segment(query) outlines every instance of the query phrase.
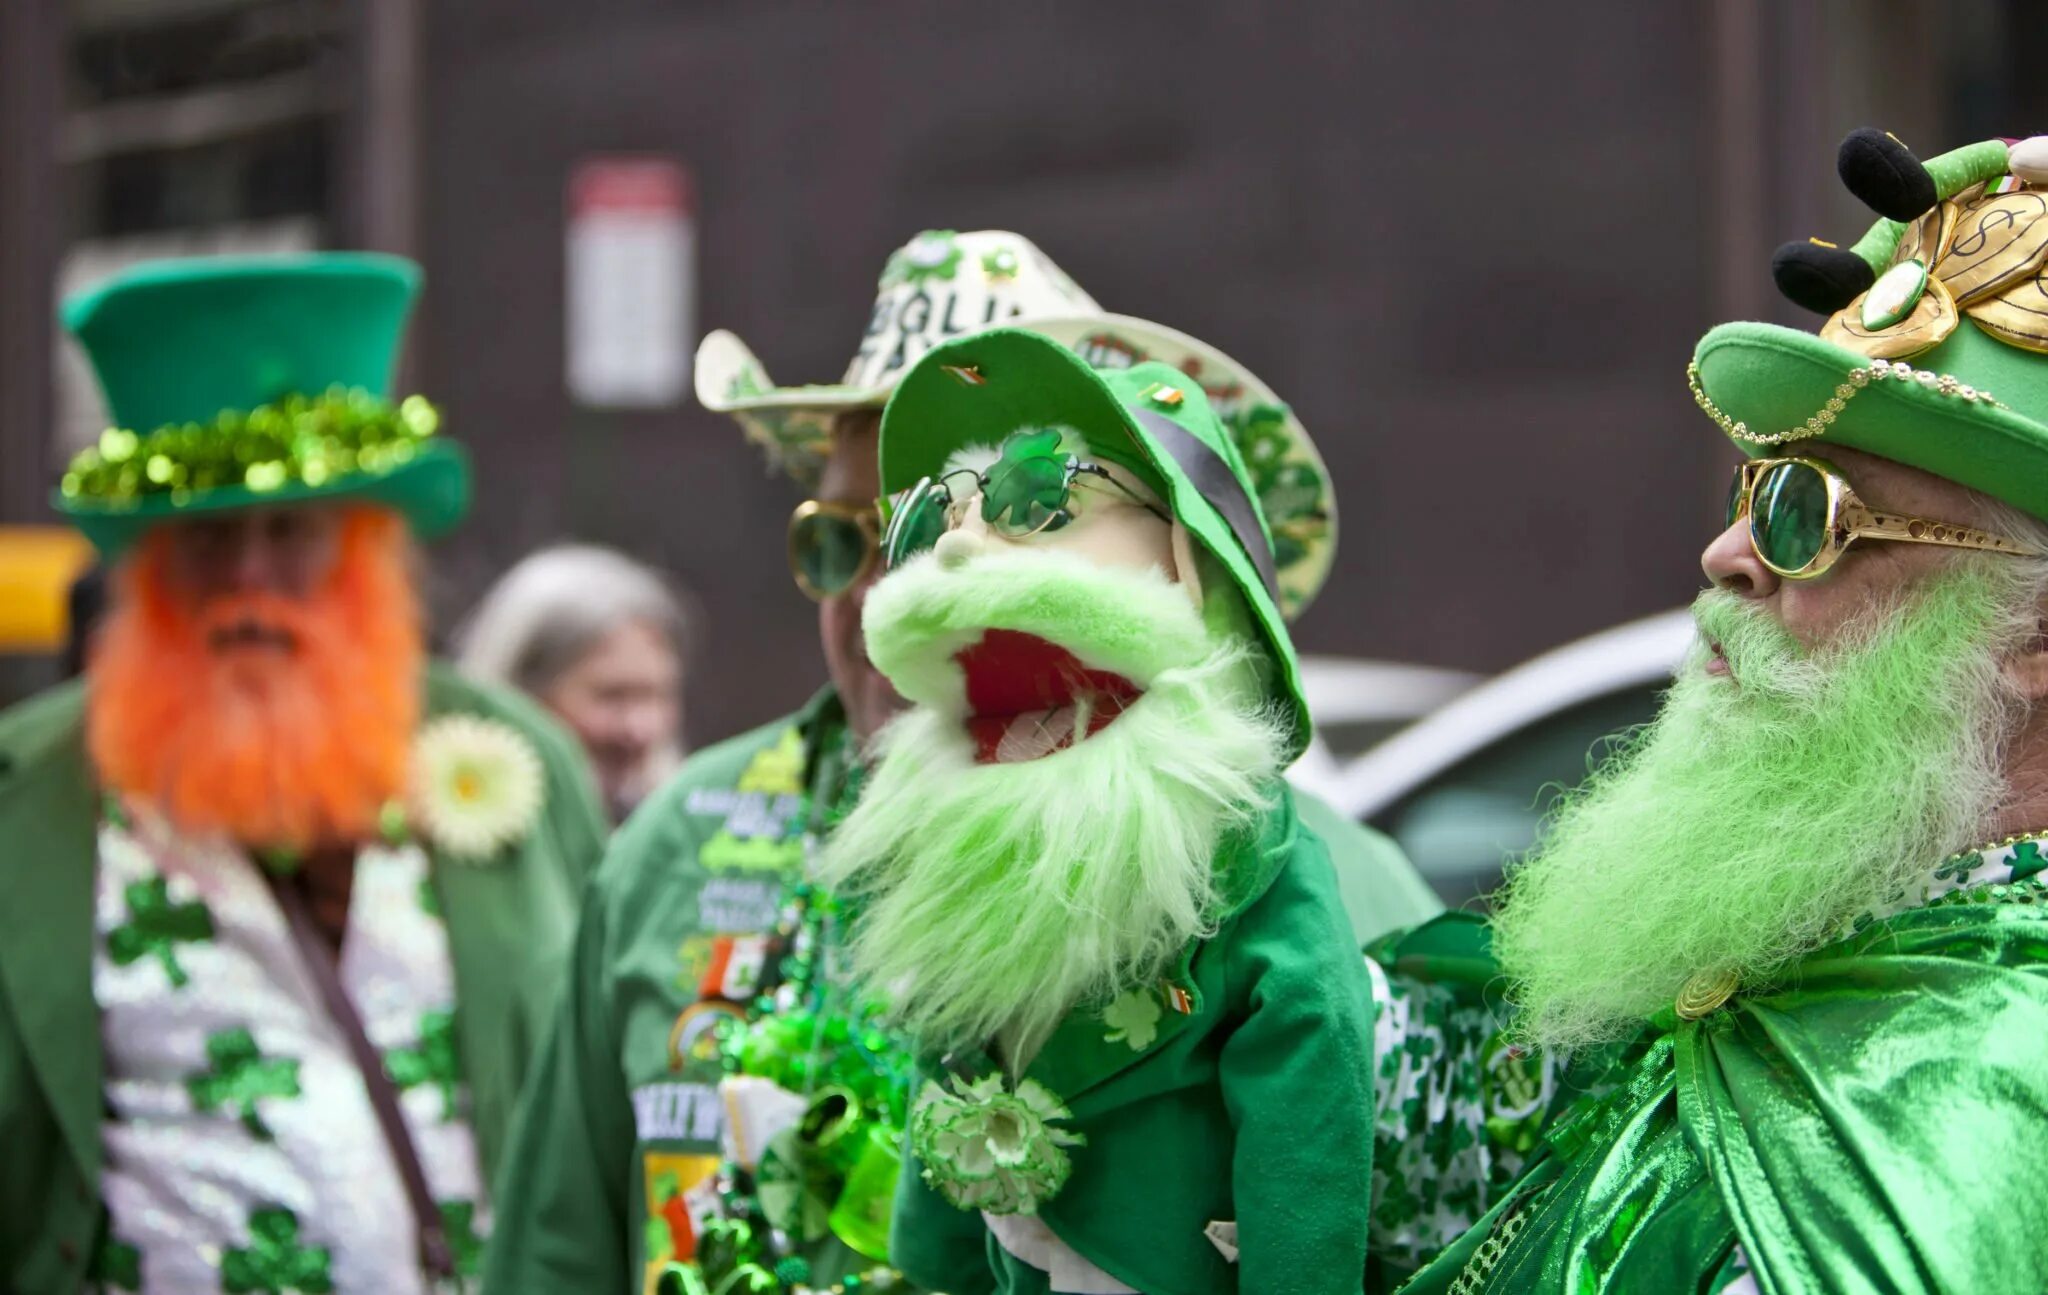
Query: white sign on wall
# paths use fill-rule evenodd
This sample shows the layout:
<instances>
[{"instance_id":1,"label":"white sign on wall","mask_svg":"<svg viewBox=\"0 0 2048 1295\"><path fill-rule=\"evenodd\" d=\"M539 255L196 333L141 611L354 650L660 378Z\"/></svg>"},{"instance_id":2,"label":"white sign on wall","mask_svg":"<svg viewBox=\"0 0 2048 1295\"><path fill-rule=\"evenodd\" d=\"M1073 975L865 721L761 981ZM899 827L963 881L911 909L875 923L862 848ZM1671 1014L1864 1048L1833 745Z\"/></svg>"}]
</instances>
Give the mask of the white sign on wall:
<instances>
[{"instance_id":1,"label":"white sign on wall","mask_svg":"<svg viewBox=\"0 0 2048 1295\"><path fill-rule=\"evenodd\" d=\"M695 304L695 205L690 176L681 164L665 158L595 157L577 165L569 181L566 253L566 356L568 392L579 405L614 408L660 407L678 404L689 387Z\"/></svg>"}]
</instances>

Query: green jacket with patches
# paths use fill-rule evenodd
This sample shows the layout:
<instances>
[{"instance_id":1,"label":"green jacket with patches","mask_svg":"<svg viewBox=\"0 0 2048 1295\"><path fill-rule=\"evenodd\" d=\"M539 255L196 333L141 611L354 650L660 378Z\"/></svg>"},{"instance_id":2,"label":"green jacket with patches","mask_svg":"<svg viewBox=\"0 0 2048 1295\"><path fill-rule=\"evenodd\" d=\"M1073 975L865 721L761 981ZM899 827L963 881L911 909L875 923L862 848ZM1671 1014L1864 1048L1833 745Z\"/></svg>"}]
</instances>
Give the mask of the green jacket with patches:
<instances>
[{"instance_id":1,"label":"green jacket with patches","mask_svg":"<svg viewBox=\"0 0 2048 1295\"><path fill-rule=\"evenodd\" d=\"M0 1236L0 1291L80 1290L99 1230L103 1059L92 981L95 941L94 904L101 798L85 751L82 687L72 684L44 693L0 715L0 917ZM467 682L437 665L424 678L426 716L468 712L509 724L529 738L544 764L547 798L543 818L526 840L489 865L448 863L434 853L432 876L447 926L458 994L458 1042L473 1101L472 1122L487 1173L498 1158L568 942L578 891L602 850L605 830L587 768L571 740L529 703Z\"/></svg>"},{"instance_id":2,"label":"green jacket with patches","mask_svg":"<svg viewBox=\"0 0 2048 1295\"><path fill-rule=\"evenodd\" d=\"M708 1031L721 1007L705 997L721 937L761 935L772 926L784 883L800 874L810 805L829 804L839 793L816 754L844 730L841 708L828 690L797 714L698 753L622 827L588 894L568 985L500 1174L485 1280L492 1295L646 1291L678 1250L678 1234L689 1229L690 1198L717 1168L724 1122L716 1087L722 1073ZM1324 809L1317 810L1333 838L1331 849L1360 940L1427 918L1440 907L1391 842ZM980 1258L983 1232L978 1218L949 1210L940 1247ZM869 1265L829 1237L809 1250L815 1281Z\"/></svg>"}]
</instances>

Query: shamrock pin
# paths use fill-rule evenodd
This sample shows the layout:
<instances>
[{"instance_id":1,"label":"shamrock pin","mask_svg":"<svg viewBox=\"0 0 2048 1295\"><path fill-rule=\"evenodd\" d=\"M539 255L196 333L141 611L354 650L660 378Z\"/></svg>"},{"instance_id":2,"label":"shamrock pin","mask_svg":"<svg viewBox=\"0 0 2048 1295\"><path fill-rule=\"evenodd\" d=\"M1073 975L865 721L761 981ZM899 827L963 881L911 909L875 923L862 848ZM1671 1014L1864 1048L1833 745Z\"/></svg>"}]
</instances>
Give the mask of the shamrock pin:
<instances>
[{"instance_id":1,"label":"shamrock pin","mask_svg":"<svg viewBox=\"0 0 2048 1295\"><path fill-rule=\"evenodd\" d=\"M252 1243L246 1248L226 1250L221 1259L221 1287L232 1295L285 1295L289 1292L322 1295L333 1290L329 1249L299 1246L299 1223L294 1212L283 1208L266 1208L253 1211L248 1224Z\"/></svg>"},{"instance_id":2,"label":"shamrock pin","mask_svg":"<svg viewBox=\"0 0 2048 1295\"><path fill-rule=\"evenodd\" d=\"M1019 258L1014 250L1005 247L993 250L981 256L981 264L985 277L992 281L1005 281L1013 279L1018 275L1020 268Z\"/></svg>"},{"instance_id":3,"label":"shamrock pin","mask_svg":"<svg viewBox=\"0 0 2048 1295\"><path fill-rule=\"evenodd\" d=\"M128 965L145 956L156 956L174 987L183 987L190 979L176 956L176 944L210 941L215 933L209 910L201 900L174 902L169 897L167 879L159 874L125 886L124 898L129 914L129 921L112 929L108 935L108 954L117 965Z\"/></svg>"},{"instance_id":4,"label":"shamrock pin","mask_svg":"<svg viewBox=\"0 0 2048 1295\"><path fill-rule=\"evenodd\" d=\"M1162 1015L1162 1009L1157 998L1148 988L1134 988L1123 992L1106 1007L1102 1014L1105 1024L1110 1027L1104 1042L1124 1042L1134 1051L1141 1051L1150 1046L1157 1036L1157 1025Z\"/></svg>"},{"instance_id":5,"label":"shamrock pin","mask_svg":"<svg viewBox=\"0 0 2048 1295\"><path fill-rule=\"evenodd\" d=\"M188 1075L186 1087L197 1109L208 1111L224 1106L234 1106L244 1126L258 1139L269 1142L274 1136L257 1109L257 1099L300 1096L299 1061L287 1058L264 1059L250 1031L238 1028L209 1035L206 1046L210 1069Z\"/></svg>"}]
</instances>

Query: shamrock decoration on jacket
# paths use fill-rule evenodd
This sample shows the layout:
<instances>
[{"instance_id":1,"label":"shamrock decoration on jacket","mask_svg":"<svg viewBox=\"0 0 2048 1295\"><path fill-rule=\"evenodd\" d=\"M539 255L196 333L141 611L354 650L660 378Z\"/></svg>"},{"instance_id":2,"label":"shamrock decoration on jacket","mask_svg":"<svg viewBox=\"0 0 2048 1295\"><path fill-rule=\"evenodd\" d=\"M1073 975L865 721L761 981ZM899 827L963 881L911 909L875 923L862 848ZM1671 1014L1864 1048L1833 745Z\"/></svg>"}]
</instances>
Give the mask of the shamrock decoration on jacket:
<instances>
[{"instance_id":1,"label":"shamrock decoration on jacket","mask_svg":"<svg viewBox=\"0 0 2048 1295\"><path fill-rule=\"evenodd\" d=\"M1126 1043L1134 1051L1141 1051L1150 1046L1157 1036L1157 1025L1163 1012L1156 995L1146 988L1133 988L1117 996L1103 1011L1103 1021L1111 1028L1104 1041Z\"/></svg>"}]
</instances>

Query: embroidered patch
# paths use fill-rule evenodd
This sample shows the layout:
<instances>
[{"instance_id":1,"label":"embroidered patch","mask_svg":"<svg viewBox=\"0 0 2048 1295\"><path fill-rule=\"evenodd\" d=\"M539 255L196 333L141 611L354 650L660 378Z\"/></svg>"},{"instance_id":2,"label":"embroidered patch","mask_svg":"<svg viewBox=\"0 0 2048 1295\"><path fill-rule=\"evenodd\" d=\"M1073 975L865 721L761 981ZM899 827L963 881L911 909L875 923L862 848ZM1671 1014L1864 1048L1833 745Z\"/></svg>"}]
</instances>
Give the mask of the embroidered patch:
<instances>
[{"instance_id":1,"label":"embroidered patch","mask_svg":"<svg viewBox=\"0 0 2048 1295\"><path fill-rule=\"evenodd\" d=\"M694 1063L716 1065L719 1061L718 1035L714 1027L722 1020L742 1020L742 1010L734 1004L722 1001L705 1001L691 1004L680 1012L671 1029L668 1046L669 1071L679 1073Z\"/></svg>"},{"instance_id":2,"label":"embroidered patch","mask_svg":"<svg viewBox=\"0 0 2048 1295\"><path fill-rule=\"evenodd\" d=\"M693 1260L697 1235L716 1193L711 1191L718 1162L714 1156L649 1151L642 1154L644 1214L642 1233L644 1287L650 1291L663 1266Z\"/></svg>"},{"instance_id":3,"label":"embroidered patch","mask_svg":"<svg viewBox=\"0 0 2048 1295\"><path fill-rule=\"evenodd\" d=\"M752 999L761 988L769 957L769 938L764 936L722 936L714 940L711 957L698 986L700 998L724 1000L737 1003Z\"/></svg>"},{"instance_id":4,"label":"embroidered patch","mask_svg":"<svg viewBox=\"0 0 2048 1295\"><path fill-rule=\"evenodd\" d=\"M697 927L702 931L738 934L748 934L767 931L773 927L780 908L782 885L779 877L717 875L706 880L697 896Z\"/></svg>"},{"instance_id":5,"label":"embroidered patch","mask_svg":"<svg viewBox=\"0 0 2048 1295\"><path fill-rule=\"evenodd\" d=\"M715 1088L710 1084L691 1082L657 1082L633 1089L631 1099L635 1115L636 1138L642 1142L693 1142L716 1146L723 1130L723 1110Z\"/></svg>"}]
</instances>

